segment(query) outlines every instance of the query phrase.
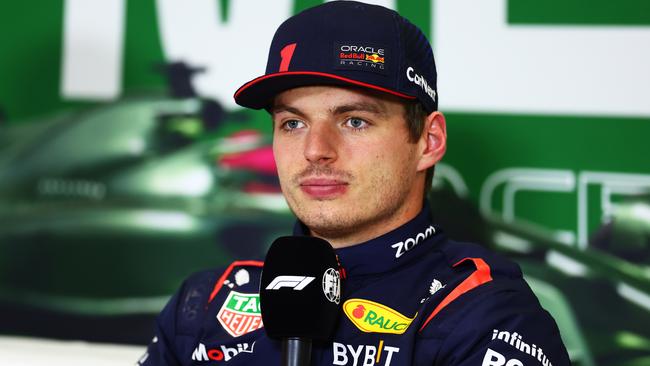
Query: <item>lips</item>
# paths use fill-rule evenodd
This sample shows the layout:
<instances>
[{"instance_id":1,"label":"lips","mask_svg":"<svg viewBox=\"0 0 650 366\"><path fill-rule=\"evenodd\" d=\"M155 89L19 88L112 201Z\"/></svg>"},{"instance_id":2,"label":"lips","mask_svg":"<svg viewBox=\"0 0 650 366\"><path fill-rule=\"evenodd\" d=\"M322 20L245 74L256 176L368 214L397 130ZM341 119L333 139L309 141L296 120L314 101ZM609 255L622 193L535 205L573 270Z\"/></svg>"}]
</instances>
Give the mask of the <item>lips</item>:
<instances>
[{"instance_id":1,"label":"lips","mask_svg":"<svg viewBox=\"0 0 650 366\"><path fill-rule=\"evenodd\" d=\"M316 199L321 199L334 198L342 195L348 190L348 183L339 179L323 178L308 178L310 179L305 179L300 182L300 189L309 196Z\"/></svg>"}]
</instances>

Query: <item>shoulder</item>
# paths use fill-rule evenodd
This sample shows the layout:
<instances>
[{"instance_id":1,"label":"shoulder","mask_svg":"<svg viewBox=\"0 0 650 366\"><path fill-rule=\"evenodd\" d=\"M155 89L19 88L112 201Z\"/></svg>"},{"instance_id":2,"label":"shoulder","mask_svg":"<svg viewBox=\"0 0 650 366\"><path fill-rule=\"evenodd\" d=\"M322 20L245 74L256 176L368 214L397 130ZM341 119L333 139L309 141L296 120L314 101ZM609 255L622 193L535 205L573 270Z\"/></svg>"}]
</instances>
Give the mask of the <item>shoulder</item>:
<instances>
[{"instance_id":1,"label":"shoulder","mask_svg":"<svg viewBox=\"0 0 650 366\"><path fill-rule=\"evenodd\" d=\"M251 260L245 261L236 261L225 267L200 271L192 274L185 279L179 289L159 315L159 322L163 323L172 324L176 334L195 334L202 325L204 316L215 306L220 305L218 298L226 296L231 290L250 291L257 292L263 262Z\"/></svg>"},{"instance_id":2,"label":"shoulder","mask_svg":"<svg viewBox=\"0 0 650 366\"><path fill-rule=\"evenodd\" d=\"M197 337L206 329L212 332L219 332L224 328L215 327L213 322L206 322L210 319L208 315L221 305L233 288L257 292L258 282L263 262L251 261L237 261L224 268L206 270L194 273L187 278L159 314L155 323L155 335L148 347L147 351L138 364L143 365L161 365L182 364L179 360L190 359L195 351Z\"/></svg>"},{"instance_id":3,"label":"shoulder","mask_svg":"<svg viewBox=\"0 0 650 366\"><path fill-rule=\"evenodd\" d=\"M443 253L449 265L453 267L465 260L477 259L489 266L491 274L498 278L522 278L522 273L520 268L515 262L483 246L474 243L462 242L451 240L447 240L438 247L439 251Z\"/></svg>"},{"instance_id":4,"label":"shoulder","mask_svg":"<svg viewBox=\"0 0 650 366\"><path fill-rule=\"evenodd\" d=\"M502 286L486 287L480 293L478 292L462 306L454 308L456 314L446 317L432 334L440 336L444 334L444 340L438 354L438 360L447 365L485 364L492 365L502 364L517 365L570 365L569 358L556 323L549 313L541 307L532 292L516 286L508 287Z\"/></svg>"},{"instance_id":5,"label":"shoulder","mask_svg":"<svg viewBox=\"0 0 650 366\"><path fill-rule=\"evenodd\" d=\"M542 365L554 364L559 365L569 364L568 357L555 322L549 313L542 308L538 300L523 278L521 270L517 264L483 247L474 244L446 241L440 248L455 276L448 287L429 305L420 331L423 338L444 339L437 357L445 364L455 365L474 364L503 364L514 358L521 363L513 361L512 365L525 364L535 365L534 360Z\"/></svg>"},{"instance_id":6,"label":"shoulder","mask_svg":"<svg viewBox=\"0 0 650 366\"><path fill-rule=\"evenodd\" d=\"M477 244L446 240L435 248L442 256L444 264L436 266L435 270L444 275L441 279L444 284L427 302L426 310L430 313L425 319L423 327L442 328L448 323L452 323L466 315L461 315L461 310L468 311L474 306L484 307L493 302L498 302L502 294L507 294L525 302L530 308L540 308L538 301L524 280L520 267L512 261ZM431 321L436 318L435 322Z\"/></svg>"}]
</instances>

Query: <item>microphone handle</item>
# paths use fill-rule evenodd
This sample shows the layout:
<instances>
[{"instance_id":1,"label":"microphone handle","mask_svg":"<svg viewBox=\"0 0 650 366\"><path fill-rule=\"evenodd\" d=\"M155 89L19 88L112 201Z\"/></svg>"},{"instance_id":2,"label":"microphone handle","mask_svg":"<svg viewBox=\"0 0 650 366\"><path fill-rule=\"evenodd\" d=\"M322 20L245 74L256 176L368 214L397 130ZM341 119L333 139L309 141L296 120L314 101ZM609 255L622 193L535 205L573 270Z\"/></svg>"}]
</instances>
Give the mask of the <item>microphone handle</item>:
<instances>
[{"instance_id":1,"label":"microphone handle","mask_svg":"<svg viewBox=\"0 0 650 366\"><path fill-rule=\"evenodd\" d=\"M311 361L311 355L312 343L311 339L296 337L282 339L282 366L309 366Z\"/></svg>"}]
</instances>

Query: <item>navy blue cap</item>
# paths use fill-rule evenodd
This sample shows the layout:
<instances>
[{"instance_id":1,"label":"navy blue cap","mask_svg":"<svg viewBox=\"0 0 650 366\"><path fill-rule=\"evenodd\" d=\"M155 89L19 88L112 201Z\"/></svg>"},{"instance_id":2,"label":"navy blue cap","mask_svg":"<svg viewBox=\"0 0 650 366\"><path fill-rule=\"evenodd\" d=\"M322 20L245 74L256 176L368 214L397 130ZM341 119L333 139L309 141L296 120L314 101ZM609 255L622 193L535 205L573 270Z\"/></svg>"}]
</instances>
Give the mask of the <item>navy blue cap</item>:
<instances>
[{"instance_id":1,"label":"navy blue cap","mask_svg":"<svg viewBox=\"0 0 650 366\"><path fill-rule=\"evenodd\" d=\"M265 75L256 78L240 87L234 95L236 103L242 106L255 109L269 108L276 94L295 87L318 85L352 86L370 89L394 95L407 100L419 100L429 114L438 108L438 97L436 88L437 76L433 54L429 41L420 29L394 11L380 6L351 1L332 1L310 8L286 20L275 33L269 52Z\"/></svg>"}]
</instances>

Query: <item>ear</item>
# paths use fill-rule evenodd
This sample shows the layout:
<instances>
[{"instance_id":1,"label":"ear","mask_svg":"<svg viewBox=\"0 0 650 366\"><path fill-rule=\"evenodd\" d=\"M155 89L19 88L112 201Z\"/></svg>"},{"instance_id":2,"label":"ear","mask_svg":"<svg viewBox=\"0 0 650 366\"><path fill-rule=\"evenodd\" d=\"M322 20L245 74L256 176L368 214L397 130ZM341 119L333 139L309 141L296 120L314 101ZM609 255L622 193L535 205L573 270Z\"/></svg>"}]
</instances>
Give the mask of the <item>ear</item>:
<instances>
[{"instance_id":1,"label":"ear","mask_svg":"<svg viewBox=\"0 0 650 366\"><path fill-rule=\"evenodd\" d=\"M426 117L424 131L418 143L421 154L417 167L417 171L424 171L434 165L441 160L445 153L446 149L446 121L444 115L440 112L437 111L430 114Z\"/></svg>"}]
</instances>

